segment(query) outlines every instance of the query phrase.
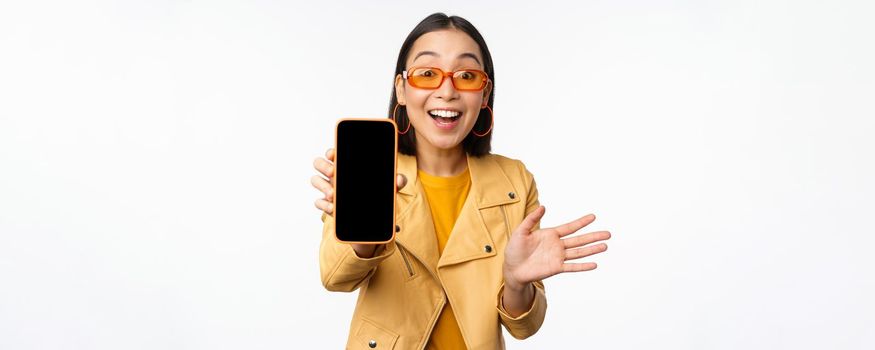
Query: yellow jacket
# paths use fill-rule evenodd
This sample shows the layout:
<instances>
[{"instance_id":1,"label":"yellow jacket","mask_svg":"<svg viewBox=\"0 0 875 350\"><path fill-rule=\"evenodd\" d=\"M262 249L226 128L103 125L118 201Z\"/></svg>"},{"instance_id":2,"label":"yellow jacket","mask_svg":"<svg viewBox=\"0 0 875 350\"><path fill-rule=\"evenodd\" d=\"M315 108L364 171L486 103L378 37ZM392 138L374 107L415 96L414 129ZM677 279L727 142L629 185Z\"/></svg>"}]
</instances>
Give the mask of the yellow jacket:
<instances>
[{"instance_id":1,"label":"yellow jacket","mask_svg":"<svg viewBox=\"0 0 875 350\"><path fill-rule=\"evenodd\" d=\"M373 258L359 258L349 244L338 243L334 236L334 217L323 214L323 235L320 246L320 267L322 283L330 291L350 292L360 288L355 311L350 325L347 349L423 349L445 303L451 303L462 334L469 349L504 349L505 345L499 324L503 324L514 338L524 339L537 332L544 320L547 305L543 282L535 281L535 299L529 310L515 318L509 316L501 307L504 251L512 231L520 224L525 216L539 206L534 178L521 161L498 155L467 158L471 179L470 191L442 255L438 251L433 223L423 189L417 178L416 157L399 154L397 170L409 180L396 197L396 235L394 241L385 245Z\"/></svg>"}]
</instances>

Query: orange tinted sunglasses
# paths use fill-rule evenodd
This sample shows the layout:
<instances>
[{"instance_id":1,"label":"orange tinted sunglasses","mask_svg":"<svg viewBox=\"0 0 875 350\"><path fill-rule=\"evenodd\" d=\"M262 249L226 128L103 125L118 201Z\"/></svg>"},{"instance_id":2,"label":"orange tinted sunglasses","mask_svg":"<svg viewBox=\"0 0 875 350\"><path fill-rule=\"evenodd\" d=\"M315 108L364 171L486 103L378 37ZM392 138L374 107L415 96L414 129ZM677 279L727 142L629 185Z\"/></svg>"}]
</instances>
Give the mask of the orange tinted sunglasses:
<instances>
[{"instance_id":1,"label":"orange tinted sunglasses","mask_svg":"<svg viewBox=\"0 0 875 350\"><path fill-rule=\"evenodd\" d=\"M438 68L432 67L417 67L402 72L402 76L414 87L424 89L438 89L442 84L446 77L450 77L454 88L459 91L479 91L485 88L489 79L487 75L484 71L473 69L463 69L451 72L445 72Z\"/></svg>"}]
</instances>

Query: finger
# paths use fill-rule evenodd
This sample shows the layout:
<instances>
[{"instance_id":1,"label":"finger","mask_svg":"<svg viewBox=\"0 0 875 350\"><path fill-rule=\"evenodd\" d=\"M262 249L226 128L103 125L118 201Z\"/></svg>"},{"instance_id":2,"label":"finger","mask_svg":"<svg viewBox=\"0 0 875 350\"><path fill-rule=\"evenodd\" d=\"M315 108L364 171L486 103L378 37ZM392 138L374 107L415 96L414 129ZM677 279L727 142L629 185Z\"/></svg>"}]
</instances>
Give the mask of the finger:
<instances>
[{"instance_id":1,"label":"finger","mask_svg":"<svg viewBox=\"0 0 875 350\"><path fill-rule=\"evenodd\" d=\"M543 216L545 212L545 208L542 204L538 208L533 211L528 215L526 217L518 227L514 233L518 233L529 234L540 220Z\"/></svg>"},{"instance_id":2,"label":"finger","mask_svg":"<svg viewBox=\"0 0 875 350\"><path fill-rule=\"evenodd\" d=\"M560 226L554 228L558 233L560 237L562 237L573 233L591 223L595 220L595 214L588 214L578 219Z\"/></svg>"},{"instance_id":3,"label":"finger","mask_svg":"<svg viewBox=\"0 0 875 350\"><path fill-rule=\"evenodd\" d=\"M333 177L334 165L325 159L318 156L314 161L314 167L327 178Z\"/></svg>"},{"instance_id":4,"label":"finger","mask_svg":"<svg viewBox=\"0 0 875 350\"><path fill-rule=\"evenodd\" d=\"M326 158L331 161L335 160L334 159L334 150L333 148L329 148L326 152Z\"/></svg>"},{"instance_id":5,"label":"finger","mask_svg":"<svg viewBox=\"0 0 875 350\"><path fill-rule=\"evenodd\" d=\"M595 232L589 233L583 235L562 239L566 249L578 247L591 243L603 240L608 240L611 236L610 232L606 231L599 231Z\"/></svg>"},{"instance_id":6,"label":"finger","mask_svg":"<svg viewBox=\"0 0 875 350\"><path fill-rule=\"evenodd\" d=\"M406 185L407 181L406 176L402 174L398 174L398 175L396 179L397 189L400 190Z\"/></svg>"},{"instance_id":7,"label":"finger","mask_svg":"<svg viewBox=\"0 0 875 350\"><path fill-rule=\"evenodd\" d=\"M563 272L574 272L589 271L595 269L597 266L597 264L593 262L588 262L586 263L563 263Z\"/></svg>"},{"instance_id":8,"label":"finger","mask_svg":"<svg viewBox=\"0 0 875 350\"><path fill-rule=\"evenodd\" d=\"M324 199L330 200L333 195L333 187L323 178L318 175L314 175L311 178L311 184L317 189L324 193Z\"/></svg>"},{"instance_id":9,"label":"finger","mask_svg":"<svg viewBox=\"0 0 875 350\"><path fill-rule=\"evenodd\" d=\"M603 252L607 250L607 244L601 243L596 245L583 247L570 250L566 250L566 255L565 260L571 260L580 258L592 255Z\"/></svg>"},{"instance_id":10,"label":"finger","mask_svg":"<svg viewBox=\"0 0 875 350\"><path fill-rule=\"evenodd\" d=\"M315 201L315 206L319 209L328 214L331 215L333 211L333 204L323 199L319 199Z\"/></svg>"}]
</instances>

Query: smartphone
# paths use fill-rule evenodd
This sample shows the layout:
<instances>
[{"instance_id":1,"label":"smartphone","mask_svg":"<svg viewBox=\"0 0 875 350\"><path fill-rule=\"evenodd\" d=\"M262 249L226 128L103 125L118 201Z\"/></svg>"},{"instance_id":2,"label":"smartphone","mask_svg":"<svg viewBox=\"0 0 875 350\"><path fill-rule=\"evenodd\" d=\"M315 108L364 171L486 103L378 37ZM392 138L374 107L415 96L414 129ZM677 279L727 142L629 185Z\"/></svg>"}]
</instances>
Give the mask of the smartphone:
<instances>
[{"instance_id":1,"label":"smartphone","mask_svg":"<svg viewBox=\"0 0 875 350\"><path fill-rule=\"evenodd\" d=\"M335 183L334 202L335 236L338 241L345 243L372 244L381 244L391 242L395 234L395 208L397 160L397 126L391 119L346 118L337 121L335 137Z\"/></svg>"}]
</instances>

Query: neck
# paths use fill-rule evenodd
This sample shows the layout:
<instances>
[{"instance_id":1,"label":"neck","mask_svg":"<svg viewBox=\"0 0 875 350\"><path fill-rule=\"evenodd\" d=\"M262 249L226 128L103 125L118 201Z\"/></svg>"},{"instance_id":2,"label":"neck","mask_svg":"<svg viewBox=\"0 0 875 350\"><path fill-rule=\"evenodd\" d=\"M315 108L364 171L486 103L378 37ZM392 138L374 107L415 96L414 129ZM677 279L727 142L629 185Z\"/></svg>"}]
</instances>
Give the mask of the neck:
<instances>
[{"instance_id":1,"label":"neck","mask_svg":"<svg viewBox=\"0 0 875 350\"><path fill-rule=\"evenodd\" d=\"M448 177L460 174L467 168L467 157L461 145L451 149L442 149L427 144L427 142L417 142L417 168L431 175Z\"/></svg>"}]
</instances>

